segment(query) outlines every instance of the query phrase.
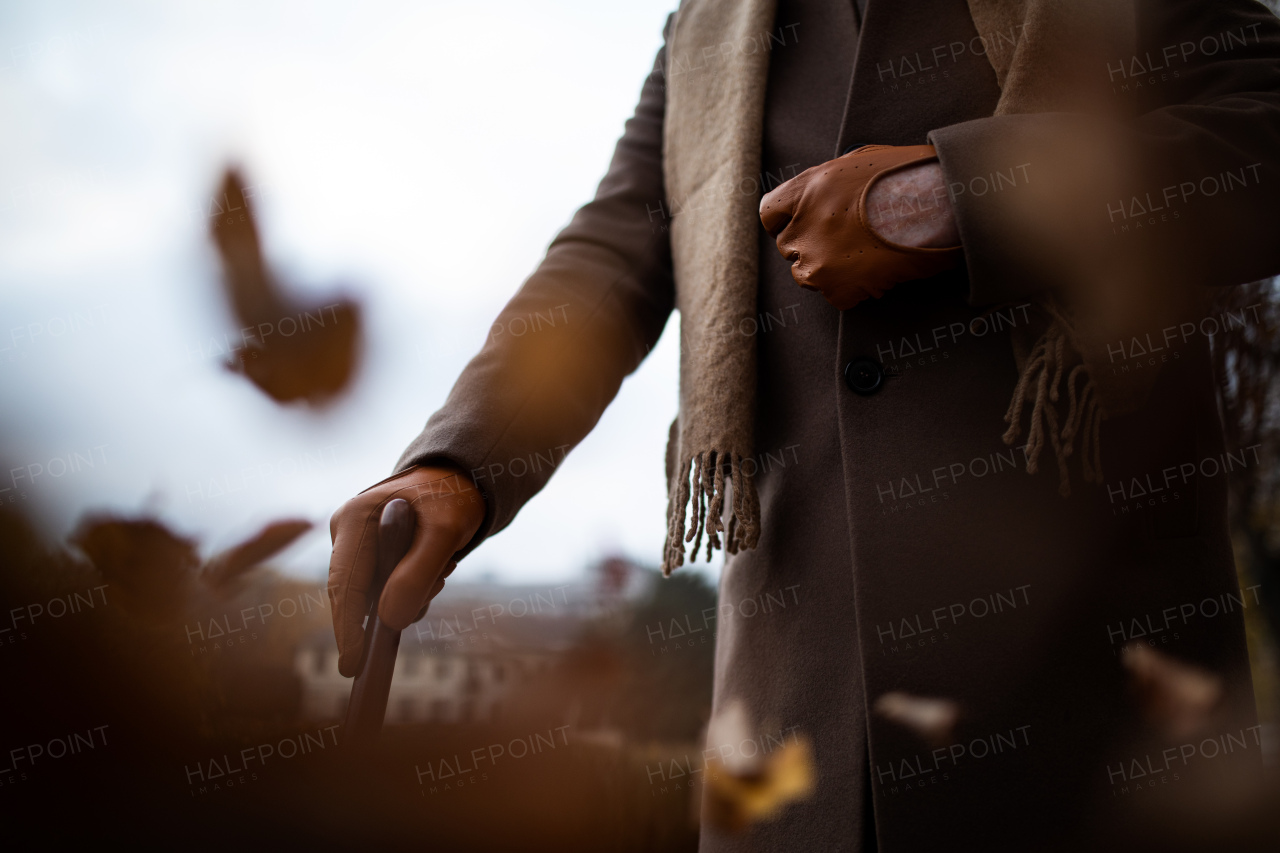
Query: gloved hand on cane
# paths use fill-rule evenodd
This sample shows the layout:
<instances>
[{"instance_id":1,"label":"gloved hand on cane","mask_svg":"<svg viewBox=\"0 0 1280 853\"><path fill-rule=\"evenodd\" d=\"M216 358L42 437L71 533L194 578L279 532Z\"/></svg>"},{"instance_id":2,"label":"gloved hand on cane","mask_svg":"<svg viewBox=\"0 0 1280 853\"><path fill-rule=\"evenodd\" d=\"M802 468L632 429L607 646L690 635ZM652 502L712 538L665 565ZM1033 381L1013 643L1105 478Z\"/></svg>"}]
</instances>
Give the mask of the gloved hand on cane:
<instances>
[{"instance_id":1,"label":"gloved hand on cane","mask_svg":"<svg viewBox=\"0 0 1280 853\"><path fill-rule=\"evenodd\" d=\"M451 468L421 466L407 469L375 485L345 503L331 518L332 551L329 579L329 592L342 676L355 676L364 644L364 622L369 610L369 591L374 582L379 523L384 506L393 499L404 498L413 510L414 532L407 554L396 564L379 597L377 612L388 626L399 632L422 616L430 600L442 590L446 578L455 566L454 555L471 541L483 521L486 509L483 496L465 473Z\"/></svg>"}]
</instances>

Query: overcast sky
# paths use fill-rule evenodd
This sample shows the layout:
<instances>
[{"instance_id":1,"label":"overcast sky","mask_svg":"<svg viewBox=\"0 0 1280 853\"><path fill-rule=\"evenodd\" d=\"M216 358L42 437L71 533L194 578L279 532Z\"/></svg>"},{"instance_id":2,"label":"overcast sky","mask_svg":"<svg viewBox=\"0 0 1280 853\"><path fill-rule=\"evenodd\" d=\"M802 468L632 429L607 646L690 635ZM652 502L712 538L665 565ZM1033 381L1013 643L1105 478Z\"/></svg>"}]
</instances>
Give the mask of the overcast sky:
<instances>
[{"instance_id":1,"label":"overcast sky","mask_svg":"<svg viewBox=\"0 0 1280 853\"><path fill-rule=\"evenodd\" d=\"M61 536L89 509L156 515L211 550L230 544L269 519L299 515L323 524L344 499L383 477L481 344L495 315L537 263L551 238L595 189L652 62L672 0L549 0L484 3L362 2L31 2L0 5L0 433L4 438L0 499L33 506ZM676 404L676 319L593 433L513 525L473 555L467 568L520 582L567 577L604 552L620 552L656 564L664 534L663 449ZM261 224L270 258L295 289L350 292L364 303L369 344L355 391L324 414L278 407L244 379L222 370L213 343L235 327L221 297L203 215L222 165L243 163L248 181L259 188ZM327 567L328 531L318 529L283 558L291 573L320 577ZM495 243L473 223L492 220L497 209L502 237Z\"/></svg>"}]
</instances>

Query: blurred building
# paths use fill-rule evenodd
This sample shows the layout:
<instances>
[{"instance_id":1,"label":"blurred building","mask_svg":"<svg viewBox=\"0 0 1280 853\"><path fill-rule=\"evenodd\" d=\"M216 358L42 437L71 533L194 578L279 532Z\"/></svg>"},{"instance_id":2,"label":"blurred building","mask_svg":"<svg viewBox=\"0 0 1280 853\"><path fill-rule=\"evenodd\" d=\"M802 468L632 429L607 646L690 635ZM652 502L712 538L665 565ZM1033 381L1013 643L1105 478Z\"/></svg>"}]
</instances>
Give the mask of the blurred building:
<instances>
[{"instance_id":1,"label":"blurred building","mask_svg":"<svg viewBox=\"0 0 1280 853\"><path fill-rule=\"evenodd\" d=\"M658 574L613 557L596 564L583 579L555 585L512 585L483 581L450 584L432 604L427 616L404 631L393 675L386 716L387 723L483 723L502 717L515 690L552 669L587 625L621 614L651 593ZM293 667L302 687L301 716L312 721L340 719L345 715L353 681L338 674L337 651L331 627L314 631L296 649Z\"/></svg>"},{"instance_id":2,"label":"blurred building","mask_svg":"<svg viewBox=\"0 0 1280 853\"><path fill-rule=\"evenodd\" d=\"M484 722L502 716L505 700L513 688L551 667L555 655L544 651L524 651L505 648L473 649L465 646L447 651L421 651L411 642L403 642L395 665L386 718L387 723L428 723ZM302 717L314 720L342 719L346 712L352 681L338 674L337 651L331 631L326 630L316 634L298 648L295 671L302 685Z\"/></svg>"}]
</instances>

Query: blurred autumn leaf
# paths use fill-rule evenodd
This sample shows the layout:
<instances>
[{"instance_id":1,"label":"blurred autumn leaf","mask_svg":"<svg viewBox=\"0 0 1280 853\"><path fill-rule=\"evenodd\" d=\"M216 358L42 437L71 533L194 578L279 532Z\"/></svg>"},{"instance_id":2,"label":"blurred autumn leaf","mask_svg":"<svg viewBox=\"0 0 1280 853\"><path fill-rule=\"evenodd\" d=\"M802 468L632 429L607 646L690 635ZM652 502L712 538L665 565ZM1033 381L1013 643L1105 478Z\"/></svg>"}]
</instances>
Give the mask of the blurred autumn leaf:
<instances>
[{"instance_id":1,"label":"blurred autumn leaf","mask_svg":"<svg viewBox=\"0 0 1280 853\"><path fill-rule=\"evenodd\" d=\"M69 540L85 554L104 579L125 599L127 608L136 615L156 619L165 617L180 610L189 592L189 586L200 563L194 542L175 535L160 523L149 519L132 520L99 515L84 518Z\"/></svg>"},{"instance_id":2,"label":"blurred autumn leaf","mask_svg":"<svg viewBox=\"0 0 1280 853\"><path fill-rule=\"evenodd\" d=\"M802 737L772 752L755 770L745 773L733 773L716 758L708 759L705 771L705 818L709 824L731 833L741 832L754 824L775 819L789 803L805 799L811 795L815 786L815 772L811 748L807 740Z\"/></svg>"},{"instance_id":3,"label":"blurred autumn leaf","mask_svg":"<svg viewBox=\"0 0 1280 853\"><path fill-rule=\"evenodd\" d=\"M129 611L156 620L181 613L198 599L200 591L192 583L197 580L209 591L227 592L231 584L284 549L313 526L311 522L303 519L289 519L269 523L251 537L219 553L202 565L194 541L180 537L157 521L149 519L124 519L106 515L91 515L83 519L69 541L82 551L101 575L126 600Z\"/></svg>"},{"instance_id":4,"label":"blurred autumn leaf","mask_svg":"<svg viewBox=\"0 0 1280 853\"><path fill-rule=\"evenodd\" d=\"M280 552L313 527L311 521L296 519L271 522L253 536L238 544L217 554L208 561L201 572L201 580L212 589L221 590L248 571Z\"/></svg>"},{"instance_id":5,"label":"blurred autumn leaf","mask_svg":"<svg viewBox=\"0 0 1280 853\"><path fill-rule=\"evenodd\" d=\"M745 706L739 701L732 701L708 723L706 752L716 752L715 756L706 761L704 777L703 818L711 825L730 833L741 833L753 825L776 818L787 805L810 797L816 785L816 772L810 743L804 736L794 732L778 748L758 747L762 740L754 729ZM752 752L745 751L741 744L753 743Z\"/></svg>"},{"instance_id":6,"label":"blurred autumn leaf","mask_svg":"<svg viewBox=\"0 0 1280 853\"><path fill-rule=\"evenodd\" d=\"M950 743L960 712L959 706L953 701L941 698L915 696L901 691L892 691L877 698L873 706L874 712L888 720L902 726L936 747Z\"/></svg>"},{"instance_id":7,"label":"blurred autumn leaf","mask_svg":"<svg viewBox=\"0 0 1280 853\"><path fill-rule=\"evenodd\" d=\"M1213 713L1223 699L1224 687L1222 678L1201 668L1181 662L1142 643L1134 643L1125 647L1122 654L1122 663L1130 677L1130 684L1136 695L1144 716L1150 723L1160 728L1168 738L1179 740L1195 736L1209 727Z\"/></svg>"},{"instance_id":8,"label":"blurred autumn leaf","mask_svg":"<svg viewBox=\"0 0 1280 853\"><path fill-rule=\"evenodd\" d=\"M355 372L362 337L360 306L350 299L336 296L306 305L283 291L264 258L256 223L246 196L245 184L237 169L226 169L219 192L226 209L212 220L210 234L222 261L224 289L240 328L244 346L234 350L228 368L245 376L279 404L303 401L313 406L327 404L348 387Z\"/></svg>"}]
</instances>

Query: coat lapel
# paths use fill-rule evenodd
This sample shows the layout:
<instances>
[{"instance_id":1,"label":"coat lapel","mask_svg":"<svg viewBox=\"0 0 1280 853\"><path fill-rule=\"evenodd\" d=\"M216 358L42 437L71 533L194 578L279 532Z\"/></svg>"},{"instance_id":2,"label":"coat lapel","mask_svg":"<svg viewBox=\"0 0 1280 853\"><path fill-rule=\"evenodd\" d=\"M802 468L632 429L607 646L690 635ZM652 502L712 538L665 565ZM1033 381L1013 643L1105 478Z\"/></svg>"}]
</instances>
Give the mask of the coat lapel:
<instances>
[{"instance_id":1,"label":"coat lapel","mask_svg":"<svg viewBox=\"0 0 1280 853\"><path fill-rule=\"evenodd\" d=\"M936 128L991 115L1001 94L996 77L983 45L997 40L996 32L980 38L964 0L925 0L913 3L870 2L864 16L853 78L851 82L840 141L840 150L852 144L925 145L927 134ZM976 6L987 6L990 0L974 0Z\"/></svg>"}]
</instances>

